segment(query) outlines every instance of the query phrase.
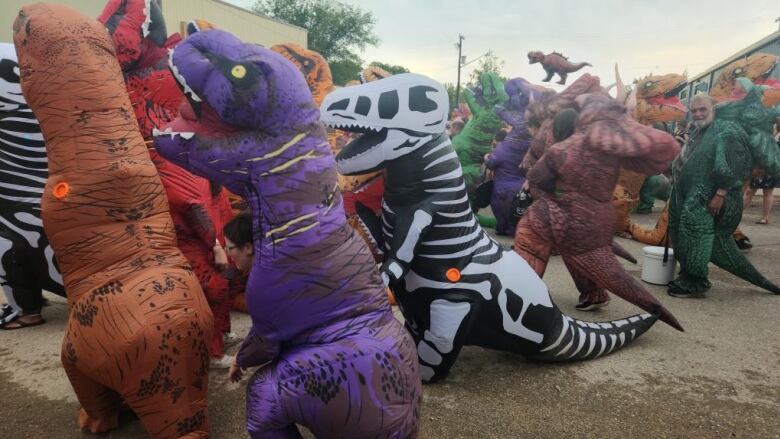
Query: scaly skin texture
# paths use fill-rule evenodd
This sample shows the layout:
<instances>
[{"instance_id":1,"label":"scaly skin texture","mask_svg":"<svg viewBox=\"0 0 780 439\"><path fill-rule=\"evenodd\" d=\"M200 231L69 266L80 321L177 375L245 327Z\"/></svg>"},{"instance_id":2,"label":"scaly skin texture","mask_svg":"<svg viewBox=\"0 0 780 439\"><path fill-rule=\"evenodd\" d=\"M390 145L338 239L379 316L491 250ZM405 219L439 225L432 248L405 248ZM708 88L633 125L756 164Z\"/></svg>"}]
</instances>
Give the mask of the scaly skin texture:
<instances>
[{"instance_id":1,"label":"scaly skin texture","mask_svg":"<svg viewBox=\"0 0 780 439\"><path fill-rule=\"evenodd\" d=\"M493 139L502 125L502 121L496 113L495 106L505 104L509 99L500 78L495 73L485 72L479 78L480 85L476 92L466 89L463 96L472 114L462 131L452 141L455 150L462 165L467 193L471 196L476 188L483 182L482 165L484 156L491 151Z\"/></svg>"},{"instance_id":2,"label":"scaly skin texture","mask_svg":"<svg viewBox=\"0 0 780 439\"><path fill-rule=\"evenodd\" d=\"M709 289L708 266L709 261L753 284L780 295L780 288L759 273L737 247L732 235L741 219L743 205L741 192L742 186L754 167L765 169L770 176L780 174L780 153L772 136L771 126L780 111L765 108L762 103L763 94L759 87L752 87L742 100L729 103L715 109L715 118L710 127L691 133L690 155L675 173L669 211L669 229L675 252L675 256L680 263L680 275L670 284L670 288L692 293L703 293ZM727 191L722 209L715 217L708 212L708 204L718 189Z\"/></svg>"},{"instance_id":3,"label":"scaly skin texture","mask_svg":"<svg viewBox=\"0 0 780 439\"><path fill-rule=\"evenodd\" d=\"M155 145L163 155L182 166L218 182L247 199L252 210L255 259L245 291L252 327L236 358L240 368L267 365L256 372L247 388L247 425L251 437L299 437L295 423L308 427L317 437L415 437L422 395L412 339L392 314L381 279L371 255L352 228L348 226L337 187L334 160L309 90L299 70L279 54L253 44L246 44L225 31L213 30L192 35L173 51L170 62L200 117L190 119L187 112L169 125L173 132L155 137Z\"/></svg>"},{"instance_id":4,"label":"scaly skin texture","mask_svg":"<svg viewBox=\"0 0 780 439\"><path fill-rule=\"evenodd\" d=\"M449 100L443 85L421 75L399 74L381 81L336 91L323 102L322 118L325 123L364 134L344 148L337 158L339 170L350 175L385 167L388 180L381 221L388 256L382 266L382 274L397 294L407 327L417 342L421 373L424 380L436 381L446 377L464 345L469 344L523 354L535 360L557 362L590 359L612 352L649 328L658 317L647 314L597 325L576 320L562 314L552 301L544 283L517 253L505 250L484 232L476 220L467 199L460 163L444 130ZM348 100L347 109L363 98L379 111L366 115L339 109L327 110L335 102ZM396 101L387 96L399 96Z\"/></svg>"},{"instance_id":5,"label":"scaly skin texture","mask_svg":"<svg viewBox=\"0 0 780 439\"><path fill-rule=\"evenodd\" d=\"M103 25L66 6L39 4L23 7L14 24L14 39L19 56L25 97L38 118L46 141L50 172L42 202L42 218L48 236L58 258L68 296L70 312L62 348L62 363L82 407L78 417L80 428L100 433L116 426L122 403L134 410L152 438L205 438L208 434L206 404L208 377L207 343L213 324L211 314L195 275L178 249L165 193L137 125L112 43Z\"/></svg>"},{"instance_id":6,"label":"scaly skin texture","mask_svg":"<svg viewBox=\"0 0 780 439\"><path fill-rule=\"evenodd\" d=\"M511 127L504 140L498 144L486 159L485 164L488 168L494 171L494 185L491 200L491 209L497 220L496 232L500 235L514 236L516 222L511 211L511 205L514 197L523 185L525 179L519 167L530 145L531 137L526 125L525 111L531 99L539 99L542 93L539 87L534 86L523 78L516 78L505 82L504 87L509 99L506 105L496 107L496 112L503 121Z\"/></svg>"},{"instance_id":7,"label":"scaly skin texture","mask_svg":"<svg viewBox=\"0 0 780 439\"><path fill-rule=\"evenodd\" d=\"M576 107L575 99L581 95L598 91L601 85L598 78L586 73L565 89L559 93L545 92L540 100L529 105L526 112L526 123L537 128L530 147L521 164L522 171L526 175L554 142L552 124L555 114L564 109Z\"/></svg>"},{"instance_id":8,"label":"scaly skin texture","mask_svg":"<svg viewBox=\"0 0 780 439\"><path fill-rule=\"evenodd\" d=\"M640 284L621 267L611 249L614 220L611 196L618 177L620 167L644 173L653 173L664 169L680 149L673 137L659 130L643 126L632 119L623 106L601 91L579 97L580 114L573 136L552 146L534 166L527 177L535 200L518 224L514 249L523 256L540 276L544 273L551 251L556 248L563 258L581 292L607 289L622 298L648 311L660 314L662 320L676 328L681 329L676 319Z\"/></svg>"},{"instance_id":9,"label":"scaly skin texture","mask_svg":"<svg viewBox=\"0 0 780 439\"><path fill-rule=\"evenodd\" d=\"M687 81L687 77L679 74L667 74L665 75L650 75L636 81L635 87L636 106L633 112L633 117L640 123L644 125L682 120L688 111L676 95L679 90ZM621 170L613 195L613 201L616 217L615 233L629 235L631 230L630 213L639 203L639 193L647 175L626 170Z\"/></svg>"},{"instance_id":10,"label":"scaly skin texture","mask_svg":"<svg viewBox=\"0 0 780 439\"><path fill-rule=\"evenodd\" d=\"M167 63L167 52L181 41L177 33L166 39L166 26L156 1L149 1L147 11L147 0L109 0L97 20L106 25L112 39L136 117L144 139L151 140L153 130L164 126L176 117L184 97L177 85ZM209 182L169 162L152 149L149 154L158 171L167 196L177 236L178 246L193 268L210 305L215 323L215 334L209 345L211 356L220 357L224 354L223 338L217 334L230 331L230 281L214 264L213 248L217 239L224 246L221 230L224 224L220 217L210 216L208 207L211 203ZM144 37L144 27L149 28L149 33Z\"/></svg>"},{"instance_id":11,"label":"scaly skin texture","mask_svg":"<svg viewBox=\"0 0 780 439\"><path fill-rule=\"evenodd\" d=\"M772 72L778 60L777 56L764 53L757 53L746 58L735 61L725 67L723 71L710 91L710 96L718 102L722 102L731 96L736 85L737 78L745 78L756 84L768 87L764 92L763 103L768 107L780 103L780 84L775 80L766 78L768 72ZM630 224L630 233L636 241L653 245L659 245L664 242L668 232L668 204L659 218L655 227L651 229L646 229L637 224ZM745 236L737 229L734 236L738 239Z\"/></svg>"},{"instance_id":12,"label":"scaly skin texture","mask_svg":"<svg viewBox=\"0 0 780 439\"><path fill-rule=\"evenodd\" d=\"M579 70L586 66L591 66L588 62L574 63L568 61L568 58L559 53L555 52L546 55L542 52L538 51L533 51L528 53L529 64L540 63L548 75L541 81L549 82L556 73L561 79L556 83L563 85L566 83L568 74Z\"/></svg>"}]
</instances>

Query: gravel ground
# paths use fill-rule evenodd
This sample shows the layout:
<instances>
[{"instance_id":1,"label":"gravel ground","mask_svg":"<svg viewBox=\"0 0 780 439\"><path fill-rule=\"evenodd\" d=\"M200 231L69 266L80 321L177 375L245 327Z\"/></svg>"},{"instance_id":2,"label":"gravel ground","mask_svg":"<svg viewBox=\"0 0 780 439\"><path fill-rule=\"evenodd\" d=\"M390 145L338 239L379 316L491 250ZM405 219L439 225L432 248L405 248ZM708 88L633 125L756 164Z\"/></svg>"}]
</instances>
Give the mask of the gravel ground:
<instances>
[{"instance_id":1,"label":"gravel ground","mask_svg":"<svg viewBox=\"0 0 780 439\"><path fill-rule=\"evenodd\" d=\"M594 361L560 365L541 365L528 362L519 356L473 347L465 348L446 382L425 387L421 438L595 437L602 438L649 437L657 438L724 437L753 438L780 438L780 345L776 333L780 311L780 296L774 296L714 267L710 268L713 288L706 299L677 299L667 296L663 287L645 284L679 319L687 330L681 334L660 322L635 343L613 355ZM79 432L74 421L78 405L60 364L59 351L68 308L62 299L49 295L51 304L44 311L48 324L20 331L0 331L0 437L43 438L84 438L93 436ZM212 438L245 438L244 384L230 384L223 372L212 372L209 397ZM758 205L747 210L742 225L756 247L747 254L757 267L773 281L780 284L780 216L776 209L769 226L754 225L760 214ZM560 309L578 318L599 321L617 319L638 311L618 299L596 313L574 311L577 294L560 258L553 257L545 278ZM145 438L141 424L128 414L119 429L100 437L111 438ZM619 241L640 260L640 265L624 265L631 274L640 277L642 244L626 240ZM233 314L234 329L241 334L249 328L247 315ZM634 216L642 224L654 224L658 209L652 215Z\"/></svg>"}]
</instances>

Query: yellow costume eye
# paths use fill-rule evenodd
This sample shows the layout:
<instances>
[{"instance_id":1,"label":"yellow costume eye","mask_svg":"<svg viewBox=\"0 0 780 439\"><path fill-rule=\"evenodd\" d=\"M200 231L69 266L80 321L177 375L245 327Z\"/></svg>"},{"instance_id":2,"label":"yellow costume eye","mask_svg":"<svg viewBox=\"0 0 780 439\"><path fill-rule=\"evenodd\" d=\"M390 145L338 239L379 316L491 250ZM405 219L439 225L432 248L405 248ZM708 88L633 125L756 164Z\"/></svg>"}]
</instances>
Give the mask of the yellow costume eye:
<instances>
[{"instance_id":1,"label":"yellow costume eye","mask_svg":"<svg viewBox=\"0 0 780 439\"><path fill-rule=\"evenodd\" d=\"M246 74L246 68L242 65L237 65L232 68L231 72L232 76L238 79L242 79Z\"/></svg>"}]
</instances>

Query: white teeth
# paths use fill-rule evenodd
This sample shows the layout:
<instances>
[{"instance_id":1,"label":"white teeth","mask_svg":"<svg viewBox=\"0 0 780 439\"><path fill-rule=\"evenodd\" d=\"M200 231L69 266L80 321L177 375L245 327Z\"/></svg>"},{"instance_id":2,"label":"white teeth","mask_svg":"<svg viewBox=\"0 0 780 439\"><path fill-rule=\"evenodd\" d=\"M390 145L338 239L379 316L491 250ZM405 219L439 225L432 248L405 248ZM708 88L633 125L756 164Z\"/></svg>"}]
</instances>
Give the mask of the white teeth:
<instances>
[{"instance_id":1,"label":"white teeth","mask_svg":"<svg viewBox=\"0 0 780 439\"><path fill-rule=\"evenodd\" d=\"M145 15L145 19L142 28L142 33L144 38L148 37L149 32L149 28L151 23L151 0L145 0L145 5L143 11Z\"/></svg>"},{"instance_id":2,"label":"white teeth","mask_svg":"<svg viewBox=\"0 0 780 439\"><path fill-rule=\"evenodd\" d=\"M183 88L185 94L189 94L193 101L198 102L202 102L202 100L191 88L186 82L186 79L179 72L177 67L173 64L172 58L174 51L173 49L169 49L168 54L168 64L176 79Z\"/></svg>"},{"instance_id":3,"label":"white teeth","mask_svg":"<svg viewBox=\"0 0 780 439\"><path fill-rule=\"evenodd\" d=\"M191 139L194 135L196 133L192 132L183 132L179 133L179 137L180 136L186 140L187 140Z\"/></svg>"}]
</instances>

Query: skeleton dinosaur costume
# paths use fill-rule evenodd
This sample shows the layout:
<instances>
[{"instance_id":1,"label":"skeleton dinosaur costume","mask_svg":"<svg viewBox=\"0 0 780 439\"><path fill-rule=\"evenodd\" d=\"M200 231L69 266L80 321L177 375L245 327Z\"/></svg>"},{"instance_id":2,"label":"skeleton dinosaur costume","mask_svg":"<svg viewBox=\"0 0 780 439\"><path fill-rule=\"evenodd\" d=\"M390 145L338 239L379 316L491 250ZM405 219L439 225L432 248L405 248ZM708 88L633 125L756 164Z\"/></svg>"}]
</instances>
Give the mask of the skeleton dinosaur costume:
<instances>
[{"instance_id":1,"label":"skeleton dinosaur costume","mask_svg":"<svg viewBox=\"0 0 780 439\"><path fill-rule=\"evenodd\" d=\"M502 126L502 122L496 113L495 106L505 104L509 98L505 91L501 79L494 73L487 72L481 74L479 80L479 88L474 92L468 89L464 90L464 99L473 115L466 124L460 134L453 139L453 146L462 165L467 192L471 198L476 188L483 182L482 164L485 155L492 151L492 143L495 135Z\"/></svg>"},{"instance_id":2,"label":"skeleton dinosaur costume","mask_svg":"<svg viewBox=\"0 0 780 439\"><path fill-rule=\"evenodd\" d=\"M499 143L485 160L486 167L494 171L494 183L490 205L497 222L496 229L497 234L510 236L514 235L517 219L513 216L511 207L513 199L525 181L524 175L519 166L530 145L531 136L526 126L525 111L530 101L541 96L542 90L522 78L515 78L506 82L504 86L509 99L506 105L497 107L496 111L498 115L505 123L510 125L511 129L503 141Z\"/></svg>"},{"instance_id":3,"label":"skeleton dinosaur costume","mask_svg":"<svg viewBox=\"0 0 780 439\"><path fill-rule=\"evenodd\" d=\"M155 0L109 0L98 19L107 28L115 45L118 60L123 72L129 96L144 139L151 141L153 130L166 124L178 115L184 97L167 65L167 53L182 40L177 33L168 37L160 7ZM231 215L226 212L215 215L228 195L222 191L212 196L209 182L171 163L151 148L149 153L165 189L176 231L178 246L192 266L199 280L213 313L215 328L209 348L212 357L218 358L225 354L223 334L230 331L231 297L237 295L240 285L232 278L233 271L226 273L215 266L213 248L217 242L224 247L222 228Z\"/></svg>"},{"instance_id":4,"label":"skeleton dinosaur costume","mask_svg":"<svg viewBox=\"0 0 780 439\"><path fill-rule=\"evenodd\" d=\"M763 90L745 78L737 79L748 93L744 98L715 108L715 118L709 126L693 132L685 155L674 169L674 178L669 210L669 230L680 267L679 276L669 284L669 293L675 295L700 296L711 287L708 277L708 263L712 262L727 271L751 283L779 295L780 288L757 271L737 247L732 235L742 216L743 203L741 191L743 183L754 167L760 167L772 175L780 175L780 152L772 136L771 125L780 114L780 108L767 109L762 104ZM717 191L725 191L722 209L714 217L707 209Z\"/></svg>"},{"instance_id":5,"label":"skeleton dinosaur costume","mask_svg":"<svg viewBox=\"0 0 780 439\"><path fill-rule=\"evenodd\" d=\"M532 51L527 54L530 64L540 63L547 75L542 81L549 82L556 73L560 79L557 84L565 85L568 74L576 72L586 66L592 66L588 62L574 63L568 61L568 58L557 52L554 52L546 55L542 52L538 51Z\"/></svg>"},{"instance_id":6,"label":"skeleton dinosaur costume","mask_svg":"<svg viewBox=\"0 0 780 439\"><path fill-rule=\"evenodd\" d=\"M39 314L43 302L42 289L64 296L62 280L40 218L41 197L48 173L45 147L38 123L22 96L18 65L14 45L0 42L0 283L8 303L0 312L0 326L14 320L21 314Z\"/></svg>"},{"instance_id":7,"label":"skeleton dinosaur costume","mask_svg":"<svg viewBox=\"0 0 780 439\"><path fill-rule=\"evenodd\" d=\"M632 119L623 106L603 92L596 92L578 97L580 115L572 136L552 146L533 167L527 176L535 200L518 224L514 247L540 276L544 273L553 248L560 253L582 296L602 295L605 289L646 310L659 313L663 321L678 329L682 329L674 316L659 303L657 299L623 269L616 259L611 248L614 217L611 200L620 167L643 173L654 173L664 169L679 151L679 147L673 137L662 131L643 126Z\"/></svg>"},{"instance_id":8,"label":"skeleton dinosaur costume","mask_svg":"<svg viewBox=\"0 0 780 439\"><path fill-rule=\"evenodd\" d=\"M278 54L254 44L245 44L227 32L213 30L192 35L171 53L171 65L195 111L192 118L185 112L155 137L155 147L169 159L197 173L220 182L247 199L252 209L255 259L246 291L253 326L236 359L239 367L267 365L255 374L247 387L247 423L251 437L300 437L294 423L306 425L317 437L415 437L422 395L412 339L392 314L372 256L346 220L336 182L334 161L309 90L298 68Z\"/></svg>"},{"instance_id":9,"label":"skeleton dinosaur costume","mask_svg":"<svg viewBox=\"0 0 780 439\"><path fill-rule=\"evenodd\" d=\"M450 141L444 132L448 110L448 96L441 85L423 76L412 74L401 74L372 83L341 89L327 96L321 108L323 121L333 127L365 134L347 146L336 158L341 173L356 174L384 168L388 177L381 221L387 257L381 268L382 275L396 294L408 328L415 338L423 380L434 381L446 377L464 344L471 344L523 354L540 361L560 361L590 359L609 353L633 340L653 324L658 316L645 314L607 323L582 322L563 315L553 303L543 282L516 253L506 251L486 234L477 223L468 202L462 168Z\"/></svg>"},{"instance_id":10,"label":"skeleton dinosaur costume","mask_svg":"<svg viewBox=\"0 0 780 439\"><path fill-rule=\"evenodd\" d=\"M42 217L47 236L57 255L67 291L70 312L62 346L62 363L82 407L78 417L80 427L97 433L116 427L121 404L127 404L138 416L152 438L207 438L207 418L206 407L208 359L206 344L213 324L211 314L196 278L176 246L165 194L137 125L111 41L103 25L65 6L40 4L23 7L14 24L14 41L19 55L23 94L40 122L48 154L49 176L42 198Z\"/></svg>"}]
</instances>

